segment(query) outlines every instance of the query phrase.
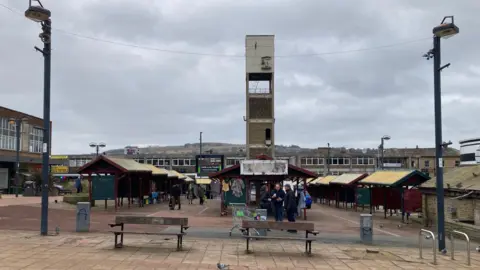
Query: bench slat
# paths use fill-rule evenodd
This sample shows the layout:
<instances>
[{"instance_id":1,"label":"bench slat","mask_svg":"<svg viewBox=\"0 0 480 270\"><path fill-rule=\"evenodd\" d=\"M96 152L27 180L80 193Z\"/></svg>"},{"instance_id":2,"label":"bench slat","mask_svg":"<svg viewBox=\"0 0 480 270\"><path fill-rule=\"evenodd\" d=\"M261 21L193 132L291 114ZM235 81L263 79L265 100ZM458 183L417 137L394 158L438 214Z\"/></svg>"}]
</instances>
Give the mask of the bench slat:
<instances>
[{"instance_id":1,"label":"bench slat","mask_svg":"<svg viewBox=\"0 0 480 270\"><path fill-rule=\"evenodd\" d=\"M286 222L264 221L259 221L243 220L242 223L242 228L266 229L277 230L288 230L309 231L314 231L314 223L294 222Z\"/></svg>"},{"instance_id":2,"label":"bench slat","mask_svg":"<svg viewBox=\"0 0 480 270\"><path fill-rule=\"evenodd\" d=\"M279 237L261 236L243 236L244 238L257 239L264 239L281 240L290 240L307 241L316 241L316 239L315 238L311 238L299 237L298 238L292 237Z\"/></svg>"},{"instance_id":3,"label":"bench slat","mask_svg":"<svg viewBox=\"0 0 480 270\"><path fill-rule=\"evenodd\" d=\"M147 225L167 225L176 226L174 225L183 226L188 226L188 218L168 217L157 217L137 216L116 216L115 221L117 224L122 223L126 224Z\"/></svg>"},{"instance_id":4,"label":"bench slat","mask_svg":"<svg viewBox=\"0 0 480 270\"><path fill-rule=\"evenodd\" d=\"M186 235L186 233L182 233L164 232L141 232L123 231L110 231L108 232L115 233L131 234L135 234L152 235L170 235L174 236L179 235Z\"/></svg>"}]
</instances>

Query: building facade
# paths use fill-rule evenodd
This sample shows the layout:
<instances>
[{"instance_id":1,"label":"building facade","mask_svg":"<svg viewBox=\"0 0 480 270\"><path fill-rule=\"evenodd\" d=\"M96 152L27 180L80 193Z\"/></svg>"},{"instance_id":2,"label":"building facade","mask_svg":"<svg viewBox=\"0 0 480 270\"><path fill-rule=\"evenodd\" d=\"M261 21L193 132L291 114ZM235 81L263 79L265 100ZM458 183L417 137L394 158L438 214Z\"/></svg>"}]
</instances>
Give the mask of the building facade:
<instances>
[{"instance_id":1,"label":"building facade","mask_svg":"<svg viewBox=\"0 0 480 270\"><path fill-rule=\"evenodd\" d=\"M17 148L16 146L17 136L16 120L21 120L20 125L20 146L19 150L20 158L20 173L26 173L39 170L42 162L41 158L43 147L43 119L21 112L0 106L0 190L7 190L13 184L12 180L15 174L15 167Z\"/></svg>"},{"instance_id":2,"label":"building facade","mask_svg":"<svg viewBox=\"0 0 480 270\"><path fill-rule=\"evenodd\" d=\"M295 153L284 151L280 148L276 150L277 154L276 159L286 160L291 164L307 169L321 175L340 175L344 173L370 173L381 169L381 161L378 156L378 149L357 149L333 148L303 149ZM383 161L383 169L388 170L397 170L414 169L422 171L431 175L435 172L435 148L406 148L404 149L385 149ZM114 155L134 159L141 163L151 164L158 167L168 169L172 169L182 173L195 173L196 165L196 154L190 153L173 153L153 154L143 153L141 151L135 155L125 155L121 152ZM460 166L460 155L458 150L450 148L445 150L444 155L444 171ZM77 169L90 161L95 155L70 155L67 162L71 173L74 173ZM236 151L235 153L231 152L215 152L214 154L225 155L224 165L228 167L238 164L243 160L247 158L244 151Z\"/></svg>"}]
</instances>

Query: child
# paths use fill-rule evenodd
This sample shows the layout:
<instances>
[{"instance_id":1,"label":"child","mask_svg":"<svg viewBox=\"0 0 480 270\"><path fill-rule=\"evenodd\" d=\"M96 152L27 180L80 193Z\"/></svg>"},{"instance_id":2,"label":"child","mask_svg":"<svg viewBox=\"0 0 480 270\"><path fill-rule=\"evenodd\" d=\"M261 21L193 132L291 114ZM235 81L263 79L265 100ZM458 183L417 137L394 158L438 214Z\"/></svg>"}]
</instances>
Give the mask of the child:
<instances>
[{"instance_id":1,"label":"child","mask_svg":"<svg viewBox=\"0 0 480 270\"><path fill-rule=\"evenodd\" d=\"M158 193L159 192L155 191L151 193L153 194L152 195L153 203L156 204L157 204L158 198Z\"/></svg>"}]
</instances>

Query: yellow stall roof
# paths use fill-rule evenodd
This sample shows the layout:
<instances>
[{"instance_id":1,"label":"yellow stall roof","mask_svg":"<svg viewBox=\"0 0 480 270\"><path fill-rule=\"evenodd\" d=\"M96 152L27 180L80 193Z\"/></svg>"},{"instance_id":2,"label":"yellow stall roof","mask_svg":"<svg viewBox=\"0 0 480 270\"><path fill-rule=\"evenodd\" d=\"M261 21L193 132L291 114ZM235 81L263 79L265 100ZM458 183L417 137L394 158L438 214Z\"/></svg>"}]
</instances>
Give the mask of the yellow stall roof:
<instances>
[{"instance_id":1,"label":"yellow stall roof","mask_svg":"<svg viewBox=\"0 0 480 270\"><path fill-rule=\"evenodd\" d=\"M374 185L389 186L394 186L401 183L407 179L416 175L417 173L421 177L425 179L425 181L428 180L428 177L422 173L415 170L403 170L399 171L379 171L375 172L369 176L362 180L357 183L364 184Z\"/></svg>"},{"instance_id":2,"label":"yellow stall roof","mask_svg":"<svg viewBox=\"0 0 480 270\"><path fill-rule=\"evenodd\" d=\"M168 170L160 168L155 167L154 165L148 164L141 164L144 166L148 169L152 171L152 175L160 175L169 176L169 174ZM171 173L170 174L171 176Z\"/></svg>"},{"instance_id":3,"label":"yellow stall roof","mask_svg":"<svg viewBox=\"0 0 480 270\"><path fill-rule=\"evenodd\" d=\"M324 177L321 179L317 181L316 179L316 184L319 185L329 185L331 181L335 180L338 176L329 175L325 177Z\"/></svg>"},{"instance_id":4,"label":"yellow stall roof","mask_svg":"<svg viewBox=\"0 0 480 270\"><path fill-rule=\"evenodd\" d=\"M171 173L176 177L178 177L178 179L182 179L183 180L187 178L186 176L174 170L170 170Z\"/></svg>"},{"instance_id":5,"label":"yellow stall roof","mask_svg":"<svg viewBox=\"0 0 480 270\"><path fill-rule=\"evenodd\" d=\"M195 180L197 184L202 185L207 185L211 184L212 180L209 178L196 178Z\"/></svg>"},{"instance_id":6,"label":"yellow stall roof","mask_svg":"<svg viewBox=\"0 0 480 270\"><path fill-rule=\"evenodd\" d=\"M365 178L367 175L368 174L363 174L359 173L359 174L346 173L339 176L329 183L331 184L348 185L354 181L357 181L361 179L361 178Z\"/></svg>"}]
</instances>

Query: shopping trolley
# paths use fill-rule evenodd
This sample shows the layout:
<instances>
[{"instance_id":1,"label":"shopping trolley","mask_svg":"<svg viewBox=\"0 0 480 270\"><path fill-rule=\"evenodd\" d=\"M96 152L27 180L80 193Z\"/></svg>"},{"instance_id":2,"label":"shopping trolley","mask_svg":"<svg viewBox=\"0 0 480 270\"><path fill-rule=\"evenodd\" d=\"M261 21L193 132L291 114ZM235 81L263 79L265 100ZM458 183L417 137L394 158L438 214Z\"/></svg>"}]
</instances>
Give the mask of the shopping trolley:
<instances>
[{"instance_id":1,"label":"shopping trolley","mask_svg":"<svg viewBox=\"0 0 480 270\"><path fill-rule=\"evenodd\" d=\"M231 209L232 207L233 226L230 231L229 234L231 237L232 233L232 232L235 228L239 229L242 233L245 233L245 231L241 229L242 221L245 220L266 220L267 214L267 210L265 209L255 209L253 210L248 208L246 204L242 203L230 203ZM258 235L260 235L260 233L255 229L252 231Z\"/></svg>"}]
</instances>

